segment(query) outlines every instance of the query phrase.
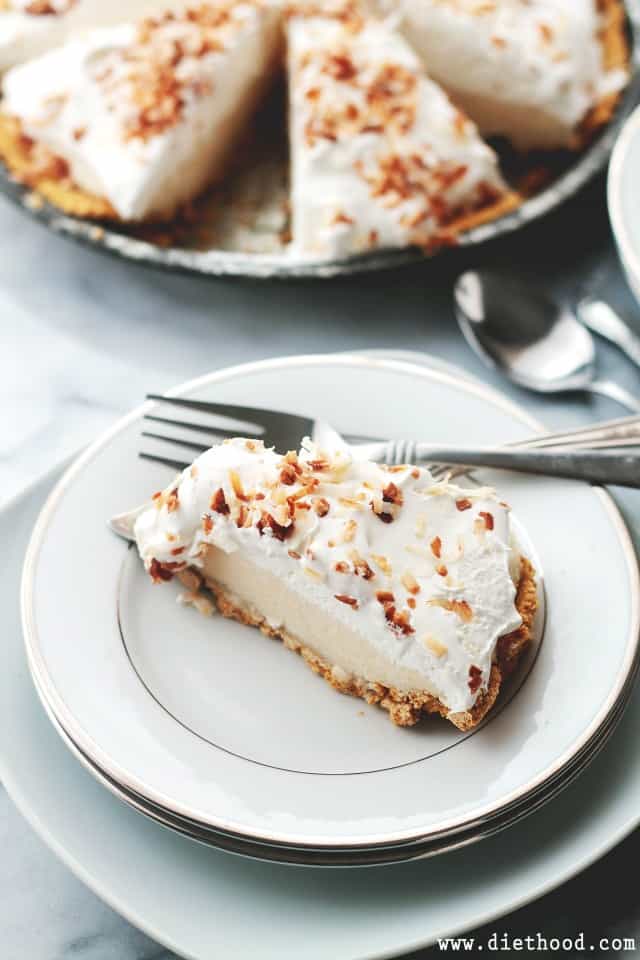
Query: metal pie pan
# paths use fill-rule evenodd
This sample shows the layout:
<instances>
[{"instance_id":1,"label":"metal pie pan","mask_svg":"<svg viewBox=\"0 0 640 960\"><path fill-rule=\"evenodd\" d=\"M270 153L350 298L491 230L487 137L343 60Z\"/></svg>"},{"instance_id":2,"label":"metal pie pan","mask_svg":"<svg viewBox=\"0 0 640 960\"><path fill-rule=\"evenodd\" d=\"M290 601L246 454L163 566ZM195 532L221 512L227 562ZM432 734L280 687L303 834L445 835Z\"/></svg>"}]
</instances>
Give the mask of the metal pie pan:
<instances>
[{"instance_id":1,"label":"metal pie pan","mask_svg":"<svg viewBox=\"0 0 640 960\"><path fill-rule=\"evenodd\" d=\"M178 246L161 246L132 236L113 227L67 216L47 203L33 203L31 190L13 180L3 166L0 172L0 192L55 232L102 251L132 261L170 271L209 276L239 276L259 278L324 278L375 271L417 263L431 256L420 249L384 250L355 255L339 260L323 260L293 256L290 252L249 253L231 249L196 250ZM563 202L577 193L607 162L619 132L640 97L640 7L629 1L626 5L628 34L631 53L631 78L612 119L574 163L545 188L527 200L517 209L496 220L473 228L459 237L458 246L471 247L513 232L557 209Z\"/></svg>"}]
</instances>

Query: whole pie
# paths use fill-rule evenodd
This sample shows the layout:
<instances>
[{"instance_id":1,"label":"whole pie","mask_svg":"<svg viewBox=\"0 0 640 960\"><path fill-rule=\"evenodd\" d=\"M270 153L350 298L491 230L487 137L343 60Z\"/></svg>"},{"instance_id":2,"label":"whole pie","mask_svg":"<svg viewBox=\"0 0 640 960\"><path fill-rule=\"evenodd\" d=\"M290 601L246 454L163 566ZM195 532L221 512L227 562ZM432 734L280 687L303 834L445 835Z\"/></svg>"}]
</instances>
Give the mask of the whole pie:
<instances>
[{"instance_id":1,"label":"whole pie","mask_svg":"<svg viewBox=\"0 0 640 960\"><path fill-rule=\"evenodd\" d=\"M462 489L446 481L436 482L426 469L408 465L391 468L353 460L345 452L325 453L306 440L301 451L281 455L256 440L237 438L212 448L137 514L134 530L140 555L153 581L161 585L177 576L185 588L179 599L208 615L216 604L221 614L260 628L267 635L281 640L339 692L351 694L386 709L394 724L412 726L425 714L438 713L464 731L477 725L493 706L505 677L512 671L530 641L537 600L534 569L515 539L508 506L488 488Z\"/></svg>"},{"instance_id":2,"label":"whole pie","mask_svg":"<svg viewBox=\"0 0 640 960\"><path fill-rule=\"evenodd\" d=\"M418 245L430 248L452 243L463 229L503 214L521 201L524 179L514 189L501 170L497 153L483 138L496 138L530 160L534 175L547 151L581 148L596 129L608 120L628 76L622 0L362 0L332 0L285 5L277 0L222 0L192 6L147 0L126 7L134 13L154 7L158 12L136 21L80 31L80 25L121 20L121 6L74 0L30 4L15 0L0 8L0 52L3 22L16 17L53 22L40 32L39 47L51 50L12 68L4 76L0 124L0 153L13 173L64 211L79 216L132 223L170 222L209 185L225 181L239 146L278 75L287 80L292 250L311 257L332 258L372 249Z\"/></svg>"}]
</instances>

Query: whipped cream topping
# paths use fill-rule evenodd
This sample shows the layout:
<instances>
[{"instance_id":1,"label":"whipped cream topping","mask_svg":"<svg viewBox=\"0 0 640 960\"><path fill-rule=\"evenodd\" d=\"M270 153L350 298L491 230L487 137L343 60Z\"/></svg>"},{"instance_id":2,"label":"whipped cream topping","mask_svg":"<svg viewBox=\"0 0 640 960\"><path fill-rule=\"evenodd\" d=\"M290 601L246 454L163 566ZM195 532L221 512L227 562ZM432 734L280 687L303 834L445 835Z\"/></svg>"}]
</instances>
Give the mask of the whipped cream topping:
<instances>
[{"instance_id":1,"label":"whipped cream topping","mask_svg":"<svg viewBox=\"0 0 640 960\"><path fill-rule=\"evenodd\" d=\"M509 510L489 489L465 490L445 482L436 483L426 469L413 467L388 468L369 462L352 461L346 452L327 455L306 440L300 453L281 456L258 441L238 438L211 448L137 516L134 531L141 557L154 580L167 580L184 567L202 567L209 544L228 554L236 551L283 580L287 585L352 630L358 631L390 662L419 672L429 689L453 712L469 710L488 681L497 639L517 628L522 623L515 607L514 575L520 559L511 548Z\"/></svg>"},{"instance_id":2,"label":"whipped cream topping","mask_svg":"<svg viewBox=\"0 0 640 960\"><path fill-rule=\"evenodd\" d=\"M245 2L205 4L185 11L172 11L140 22L95 30L11 71L4 77L4 112L19 119L23 133L66 161L72 180L84 190L108 200L117 214L125 221L168 216L205 186L238 121L250 107L247 94L268 71L279 41L279 13L267 2L249 0Z\"/></svg>"},{"instance_id":3,"label":"whipped cream topping","mask_svg":"<svg viewBox=\"0 0 640 960\"><path fill-rule=\"evenodd\" d=\"M174 5L168 0L5 0L4 4L0 5L0 71L39 55L63 43L76 33L91 28L111 25L136 19L137 17L152 14Z\"/></svg>"},{"instance_id":4,"label":"whipped cream topping","mask_svg":"<svg viewBox=\"0 0 640 960\"><path fill-rule=\"evenodd\" d=\"M480 140L474 125L451 103L442 89L428 78L410 45L384 21L362 17L350 7L334 16L295 15L288 21L288 43L293 233L294 246L306 253L333 258L368 249L419 244L430 247L451 240L450 223L461 215L498 199L505 191L494 152Z\"/></svg>"},{"instance_id":5,"label":"whipped cream topping","mask_svg":"<svg viewBox=\"0 0 640 960\"><path fill-rule=\"evenodd\" d=\"M473 118L484 135L505 135L520 149L565 147L571 144L577 128L591 107L608 94L623 87L627 78L624 70L605 71L600 33L601 23L596 0L397 0L379 0L383 9L397 13L403 30L429 72Z\"/></svg>"}]
</instances>

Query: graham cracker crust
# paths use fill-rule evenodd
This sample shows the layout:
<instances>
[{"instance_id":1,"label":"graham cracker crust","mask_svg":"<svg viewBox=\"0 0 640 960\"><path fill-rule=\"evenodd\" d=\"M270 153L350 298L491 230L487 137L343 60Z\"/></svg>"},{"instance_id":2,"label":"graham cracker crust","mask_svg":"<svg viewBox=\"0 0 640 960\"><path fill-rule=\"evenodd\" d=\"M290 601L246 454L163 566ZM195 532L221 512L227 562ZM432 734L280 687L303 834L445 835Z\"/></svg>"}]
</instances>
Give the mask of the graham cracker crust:
<instances>
[{"instance_id":1,"label":"graham cracker crust","mask_svg":"<svg viewBox=\"0 0 640 960\"><path fill-rule=\"evenodd\" d=\"M423 691L405 692L357 677L344 675L303 644L301 640L284 630L271 627L257 612L240 606L237 599L227 592L218 582L205 578L204 584L214 597L218 610L223 616L257 628L267 636L282 641L287 648L299 654L311 669L325 680L338 692L360 698L372 705L377 704L388 712L390 720L397 726L408 727L417 724L426 714L437 714L449 720L461 731L467 731L477 726L491 709L497 698L503 681L514 669L531 639L533 622L537 604L535 572L530 562L521 556L520 574L515 603L523 623L516 631L499 638L487 688L478 697L472 709L465 712L453 713L437 698ZM177 575L191 592L189 598L192 603L197 599L197 592L203 582L199 572L193 569Z\"/></svg>"},{"instance_id":2,"label":"graham cracker crust","mask_svg":"<svg viewBox=\"0 0 640 960\"><path fill-rule=\"evenodd\" d=\"M22 133L20 122L16 118L0 113L0 157L16 180L31 188L41 197L66 214L83 219L113 221L118 219L117 213L106 199L89 193L76 186L68 175L66 163L44 148L35 145L33 141Z\"/></svg>"},{"instance_id":3,"label":"graham cracker crust","mask_svg":"<svg viewBox=\"0 0 640 960\"><path fill-rule=\"evenodd\" d=\"M83 219L115 223L122 221L108 200L83 190L72 181L65 162L23 134L18 120L0 112L0 158L16 180L30 187L36 197L46 200L65 214ZM460 234L498 219L511 212L549 183L554 171L544 162L543 155L537 154L524 174L519 177L514 187L497 200L461 216L447 224L444 233L447 243L454 243ZM630 55L625 28L626 14L622 0L598 0L598 7L604 20L600 36L604 64L607 69L625 68L629 65ZM571 149L577 152L585 148L593 138L611 119L621 96L621 91L606 96L592 108L577 130ZM150 220L145 223L161 225L165 228L158 245L171 245L167 235L176 224L177 242L184 231L184 217L179 213L167 223ZM188 222L193 222L196 200L187 205ZM147 238L154 243L154 237L151 233Z\"/></svg>"}]
</instances>

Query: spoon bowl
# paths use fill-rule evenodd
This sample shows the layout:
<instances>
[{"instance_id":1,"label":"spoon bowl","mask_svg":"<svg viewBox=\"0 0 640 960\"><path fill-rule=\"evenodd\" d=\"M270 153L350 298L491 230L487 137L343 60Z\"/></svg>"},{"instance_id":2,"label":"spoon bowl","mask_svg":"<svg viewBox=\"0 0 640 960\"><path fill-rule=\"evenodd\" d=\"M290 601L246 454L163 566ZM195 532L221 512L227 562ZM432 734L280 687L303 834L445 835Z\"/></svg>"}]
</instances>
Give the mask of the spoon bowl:
<instances>
[{"instance_id":1,"label":"spoon bowl","mask_svg":"<svg viewBox=\"0 0 640 960\"><path fill-rule=\"evenodd\" d=\"M463 335L476 354L486 363L502 372L516 384L537 392L549 394L571 391L585 391L607 395L632 411L640 411L640 402L617 384L596 380L595 347L592 336L569 307L561 307L537 288L496 272L470 271L459 276L454 289L456 316Z\"/></svg>"}]
</instances>

